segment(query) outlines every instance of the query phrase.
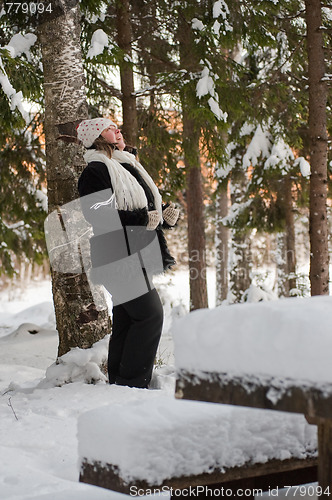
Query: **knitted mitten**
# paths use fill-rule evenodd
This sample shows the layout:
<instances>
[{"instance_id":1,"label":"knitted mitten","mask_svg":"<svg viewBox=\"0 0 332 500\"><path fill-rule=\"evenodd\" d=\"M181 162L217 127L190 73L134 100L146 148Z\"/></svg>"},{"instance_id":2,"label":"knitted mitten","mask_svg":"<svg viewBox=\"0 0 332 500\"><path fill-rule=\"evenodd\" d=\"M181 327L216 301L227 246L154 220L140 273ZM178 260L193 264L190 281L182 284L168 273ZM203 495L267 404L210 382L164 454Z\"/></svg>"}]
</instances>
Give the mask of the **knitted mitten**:
<instances>
[{"instance_id":1,"label":"knitted mitten","mask_svg":"<svg viewBox=\"0 0 332 500\"><path fill-rule=\"evenodd\" d=\"M180 213L179 209L175 208L175 206L173 202L171 202L169 206L163 211L163 218L168 225L173 226L175 225L179 217L179 213Z\"/></svg>"},{"instance_id":2,"label":"knitted mitten","mask_svg":"<svg viewBox=\"0 0 332 500\"><path fill-rule=\"evenodd\" d=\"M149 220L147 226L147 230L151 230L149 231L156 229L156 228L160 222L161 218L159 212L156 210L151 210L153 211L149 211L148 214Z\"/></svg>"}]
</instances>

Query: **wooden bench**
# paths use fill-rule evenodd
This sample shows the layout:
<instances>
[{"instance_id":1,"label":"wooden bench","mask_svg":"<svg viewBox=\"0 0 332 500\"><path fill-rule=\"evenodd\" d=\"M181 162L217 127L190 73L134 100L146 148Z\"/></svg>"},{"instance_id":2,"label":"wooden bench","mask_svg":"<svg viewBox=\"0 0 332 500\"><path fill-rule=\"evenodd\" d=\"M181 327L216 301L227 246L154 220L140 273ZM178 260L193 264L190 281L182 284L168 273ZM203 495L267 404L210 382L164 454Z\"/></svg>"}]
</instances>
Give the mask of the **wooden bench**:
<instances>
[{"instance_id":1,"label":"wooden bench","mask_svg":"<svg viewBox=\"0 0 332 500\"><path fill-rule=\"evenodd\" d=\"M211 447L216 452L226 446L226 455L230 456L236 444L221 442L225 426L223 411L231 406L234 411L233 425L241 425L238 430L248 430L250 413L246 413L246 419L241 421L242 412L255 411L268 420L273 414L282 420L272 426L281 429L289 417L299 418L316 437L316 427L310 424L318 425L318 460L317 445L295 456L291 450L279 457L270 456L259 459L255 453L240 464L227 465L213 454L205 469L189 465L186 470L182 467L186 460L185 453L175 460L173 452L177 449L181 417L180 407L174 407L172 398L162 404L169 420L159 420L151 442L151 421L142 419L136 422L136 412L127 404L114 416L114 407L110 407L105 429L98 422L98 409L86 426L85 433L90 433L91 443L100 443L95 453L90 451L88 440L80 452L81 464L80 481L127 493L139 488L142 493L164 488L183 489L198 486L211 486L229 488L235 493L240 489L249 489L254 496L254 489L266 491L278 487L310 483L318 480L327 497L332 490L332 428L330 419L332 415L332 384L322 381L329 368L332 349L332 335L326 335L326 326L332 315L332 299L326 297L315 301L293 299L272 304L236 305L216 310L199 310L178 321L175 331L175 357L177 369L176 393L177 403L184 399L223 404L208 405L197 402L185 423L189 426L193 425L192 438L187 439L188 453L195 454L205 440L204 432L197 441L198 430L193 423L203 407L207 407L210 416L203 420L207 433L210 425L209 418L218 423L215 427ZM156 477L152 474L158 463L142 463L138 475L135 471L139 457L153 456L163 435L173 436L173 447L165 450L164 457L173 457L173 464L167 474ZM322 361L315 377L311 380L298 374L296 362L287 375L287 368L297 356L303 356L303 363ZM125 420L133 413L131 424L132 434L120 432L115 422ZM147 416L159 402L156 398L142 406ZM131 447L140 446L140 454L130 463ZM260 334L260 345L250 343L258 327ZM250 359L242 366L243 357L237 355L241 347ZM304 335L314 328L316 342ZM278 375L279 364L278 358L282 353L285 358ZM264 356L265 348L270 351L260 365L258 356ZM255 428L259 438L266 424ZM100 450L114 447L110 455ZM285 434L285 429L278 431L281 439ZM288 433L292 437L298 433L294 429ZM252 407L252 409L236 408L237 405ZM249 356L251 348L259 353ZM122 461L124 457L129 459L127 466ZM93 421L98 432L92 431ZM110 443L104 441L107 434Z\"/></svg>"},{"instance_id":2,"label":"wooden bench","mask_svg":"<svg viewBox=\"0 0 332 500\"><path fill-rule=\"evenodd\" d=\"M103 407L82 415L79 420L79 452L81 459L80 481L128 494L147 494L166 490L175 498L179 496L179 490L195 489L195 496L206 497L206 488L232 491L233 496L240 490L246 490L246 497L253 498L258 493L287 485L297 485L317 480L317 460L315 456L315 443L311 442L310 446L300 442L294 442L292 434L300 428L303 435L311 430L311 426L300 416L289 416L288 421L281 414L248 409L181 401L164 397L159 397L151 400ZM288 438L293 441L293 450L281 443L278 448L276 429L282 425L286 429L283 438L285 444ZM259 446L265 450L255 462L255 449ZM288 458L281 459L287 452Z\"/></svg>"},{"instance_id":3,"label":"wooden bench","mask_svg":"<svg viewBox=\"0 0 332 500\"><path fill-rule=\"evenodd\" d=\"M243 310L239 304L224 311L224 319L220 308L220 320L215 328L217 335L208 335L204 331L189 335L182 324L178 323L179 349L174 348L177 365L176 398L201 401L303 414L309 423L318 426L318 446L317 477L324 496L330 496L332 492L332 381L332 365L331 361L332 349L331 319L332 315L332 297L315 297L310 299L290 299L273 303L247 304ZM196 317L197 323L209 322L210 311L200 311ZM186 353L191 350L196 351L191 358ZM199 362L205 357L209 357L209 363ZM256 358L252 355L255 348L259 353ZM267 332L263 336L257 335L257 331ZM262 346L258 344L257 339L266 344ZM230 328L223 330L225 324ZM283 362L283 353L287 360Z\"/></svg>"}]
</instances>

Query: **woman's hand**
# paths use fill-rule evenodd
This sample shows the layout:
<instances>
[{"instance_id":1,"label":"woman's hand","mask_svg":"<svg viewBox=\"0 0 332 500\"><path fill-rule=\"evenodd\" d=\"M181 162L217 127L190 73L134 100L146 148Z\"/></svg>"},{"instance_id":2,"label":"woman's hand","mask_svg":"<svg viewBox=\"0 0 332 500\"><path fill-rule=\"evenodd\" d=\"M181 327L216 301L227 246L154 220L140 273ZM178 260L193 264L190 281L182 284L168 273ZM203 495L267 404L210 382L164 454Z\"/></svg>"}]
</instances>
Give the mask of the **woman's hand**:
<instances>
[{"instance_id":1,"label":"woman's hand","mask_svg":"<svg viewBox=\"0 0 332 500\"><path fill-rule=\"evenodd\" d=\"M163 214L163 218L168 225L173 227L176 223L179 217L180 212L179 209L175 208L175 206L173 202L172 201L168 207L164 209Z\"/></svg>"},{"instance_id":2,"label":"woman's hand","mask_svg":"<svg viewBox=\"0 0 332 500\"><path fill-rule=\"evenodd\" d=\"M147 230L153 231L157 227L161 220L161 218L159 212L156 210L151 210L153 211L149 211L148 214L149 220L147 226Z\"/></svg>"}]
</instances>

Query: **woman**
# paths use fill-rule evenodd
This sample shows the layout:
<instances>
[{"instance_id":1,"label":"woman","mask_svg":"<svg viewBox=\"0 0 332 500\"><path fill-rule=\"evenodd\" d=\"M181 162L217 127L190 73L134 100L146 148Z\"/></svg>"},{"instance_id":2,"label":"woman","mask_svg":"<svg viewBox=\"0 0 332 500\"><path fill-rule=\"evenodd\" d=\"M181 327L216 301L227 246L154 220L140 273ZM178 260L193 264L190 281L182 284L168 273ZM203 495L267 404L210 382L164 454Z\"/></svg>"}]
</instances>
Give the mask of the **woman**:
<instances>
[{"instance_id":1,"label":"woman","mask_svg":"<svg viewBox=\"0 0 332 500\"><path fill-rule=\"evenodd\" d=\"M92 224L94 235L90 240L92 265L96 282L103 284L112 295L113 303L113 313L112 332L109 347L108 368L109 382L132 387L147 388L151 379L154 361L161 335L163 320L163 310L159 296L150 279L152 273L150 255L155 256L156 251L145 252L157 242L162 265L164 271L176 263L169 253L161 226L168 227L174 226L180 213L173 205L163 206L158 189L149 175L132 153L125 151L125 146L121 132L111 120L103 118L82 121L77 128L77 137L87 149L85 157L87 165L79 179L78 184L79 193L82 198L82 208L86 219ZM158 239L154 238L156 232Z\"/></svg>"}]
</instances>

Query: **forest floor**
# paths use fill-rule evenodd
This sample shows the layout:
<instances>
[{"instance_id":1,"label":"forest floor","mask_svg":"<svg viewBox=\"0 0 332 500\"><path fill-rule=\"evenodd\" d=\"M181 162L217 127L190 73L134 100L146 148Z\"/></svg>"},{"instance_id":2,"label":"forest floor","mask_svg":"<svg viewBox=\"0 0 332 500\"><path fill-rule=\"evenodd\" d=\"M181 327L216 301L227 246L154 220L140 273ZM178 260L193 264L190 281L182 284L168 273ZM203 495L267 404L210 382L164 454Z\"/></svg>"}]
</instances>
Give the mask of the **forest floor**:
<instances>
[{"instance_id":1,"label":"forest floor","mask_svg":"<svg viewBox=\"0 0 332 500\"><path fill-rule=\"evenodd\" d=\"M77 419L84 412L108 404L119 404L162 397L174 398L174 371L173 348L170 326L174 316L186 314L189 302L188 277L186 272L176 272L161 285L162 295L165 301L165 326L157 358L157 364L152 383L152 389L147 390L108 385L102 381L95 384L87 384L80 376L72 383L58 387L51 383L42 386L47 368L53 365L56 358L58 341L55 324L50 281L33 282L23 290L8 289L0 293L0 403L1 407L0 450L2 461L0 476L0 500L112 500L128 498L124 495L78 482L79 470L77 427ZM210 307L214 307L214 273L208 275ZM281 491L279 497L284 497Z\"/></svg>"}]
</instances>

